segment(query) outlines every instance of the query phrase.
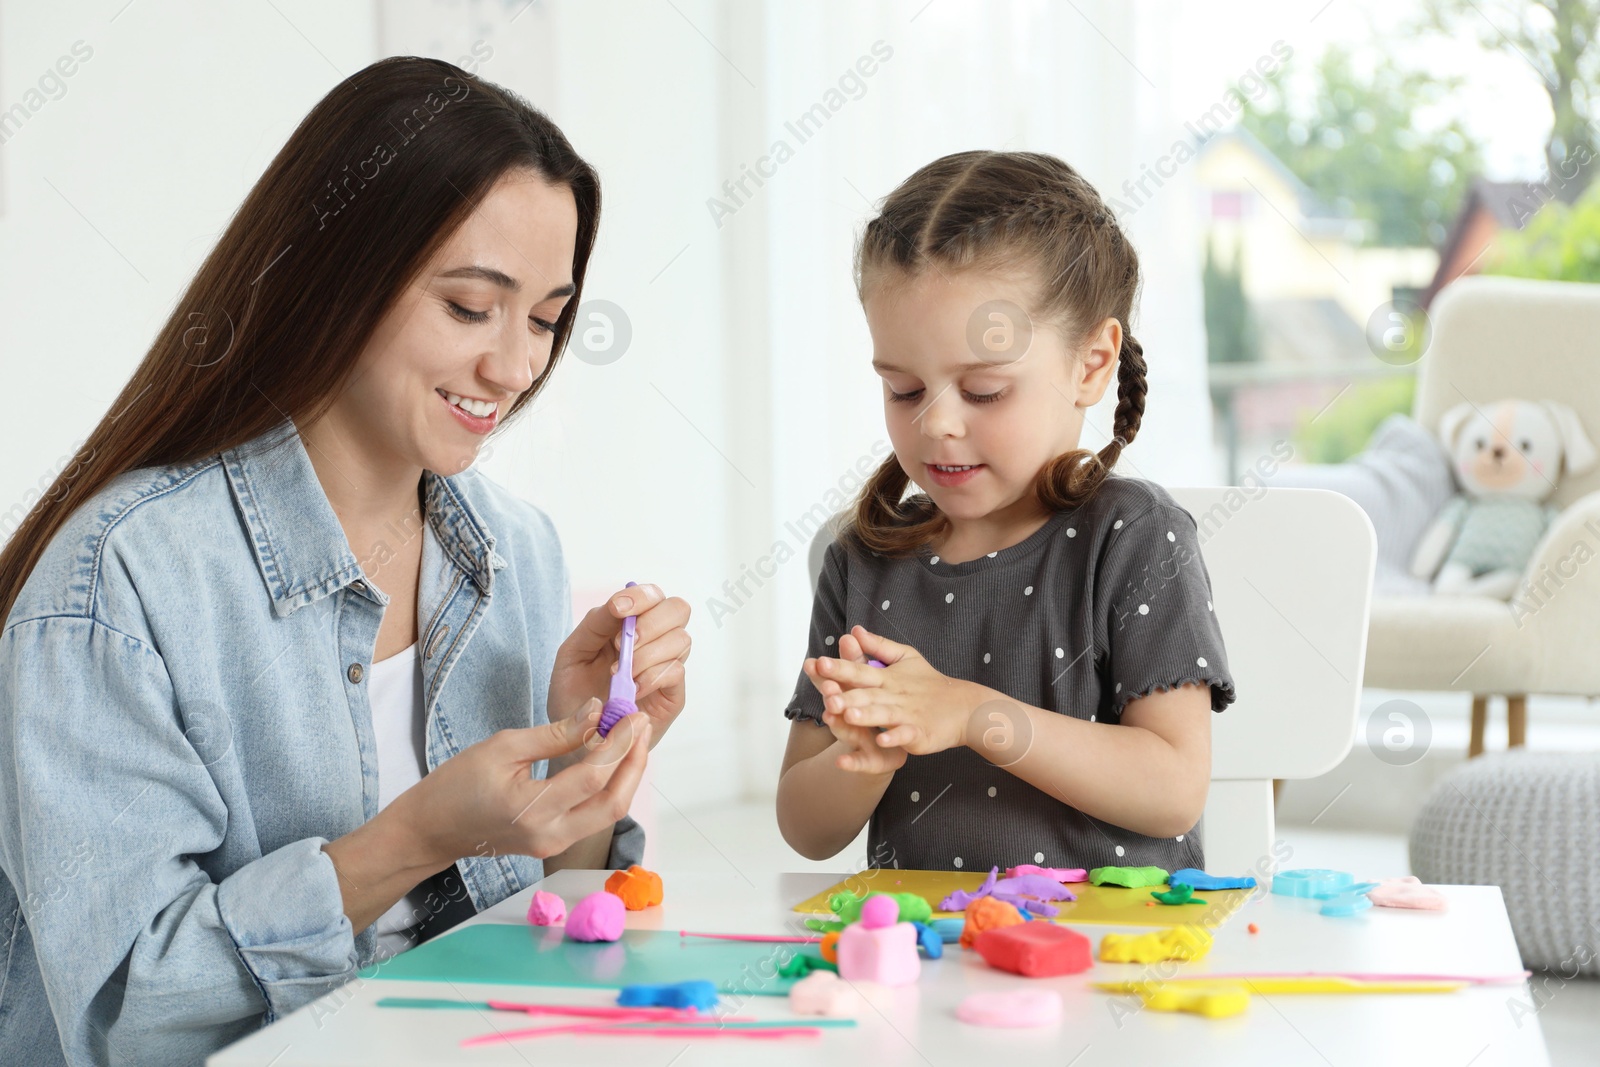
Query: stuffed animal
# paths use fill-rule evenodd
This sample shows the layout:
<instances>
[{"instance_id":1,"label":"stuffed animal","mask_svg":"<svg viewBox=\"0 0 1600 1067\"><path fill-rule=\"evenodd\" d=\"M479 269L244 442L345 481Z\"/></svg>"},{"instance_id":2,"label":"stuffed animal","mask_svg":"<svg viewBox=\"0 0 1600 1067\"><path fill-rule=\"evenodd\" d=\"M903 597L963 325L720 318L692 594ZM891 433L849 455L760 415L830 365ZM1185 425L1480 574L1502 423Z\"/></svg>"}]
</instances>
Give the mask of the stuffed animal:
<instances>
[{"instance_id":1,"label":"stuffed animal","mask_svg":"<svg viewBox=\"0 0 1600 1067\"><path fill-rule=\"evenodd\" d=\"M1434 592L1508 598L1516 590L1534 550L1559 511L1543 503L1564 473L1579 473L1594 467L1598 457L1575 412L1563 403L1511 399L1480 405L1464 403L1446 412L1440 419L1439 434L1449 455L1462 492L1448 502L1420 540L1412 562L1412 574L1432 582Z\"/></svg>"}]
</instances>

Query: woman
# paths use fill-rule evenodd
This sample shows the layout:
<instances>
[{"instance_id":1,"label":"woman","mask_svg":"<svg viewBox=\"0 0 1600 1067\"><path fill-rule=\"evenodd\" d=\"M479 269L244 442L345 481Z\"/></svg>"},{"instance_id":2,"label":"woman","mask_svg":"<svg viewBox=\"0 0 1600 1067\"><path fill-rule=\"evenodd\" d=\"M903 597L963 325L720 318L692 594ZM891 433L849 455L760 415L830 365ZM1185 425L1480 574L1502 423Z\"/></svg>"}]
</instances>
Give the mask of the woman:
<instances>
[{"instance_id":1,"label":"woman","mask_svg":"<svg viewBox=\"0 0 1600 1067\"><path fill-rule=\"evenodd\" d=\"M567 633L569 593L557 537L546 516L468 468L491 433L525 407L548 379L571 331L599 218L598 178L549 120L513 95L440 61L397 57L343 81L303 121L247 198L108 415L0 555L0 935L0 1061L21 1063L198 1063L213 1050L330 990L365 966L564 867L620 866L638 859L642 835L625 816L649 752L683 707L688 605L648 584L621 590ZM622 617L637 614L639 709L601 743L592 728L612 672Z\"/></svg>"}]
</instances>

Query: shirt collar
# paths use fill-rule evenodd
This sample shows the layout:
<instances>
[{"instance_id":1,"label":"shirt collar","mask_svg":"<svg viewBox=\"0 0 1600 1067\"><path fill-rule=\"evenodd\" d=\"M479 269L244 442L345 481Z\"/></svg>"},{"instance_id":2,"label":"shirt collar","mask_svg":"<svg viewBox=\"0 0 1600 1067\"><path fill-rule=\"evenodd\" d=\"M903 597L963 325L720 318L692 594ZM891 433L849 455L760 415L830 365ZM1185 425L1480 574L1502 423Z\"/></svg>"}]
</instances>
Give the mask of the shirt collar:
<instances>
[{"instance_id":1,"label":"shirt collar","mask_svg":"<svg viewBox=\"0 0 1600 1067\"><path fill-rule=\"evenodd\" d=\"M274 613L283 617L365 576L321 485L297 428L287 420L272 430L222 454L223 464L247 530L258 567L274 603ZM460 479L423 472L423 500L427 519L445 555L471 578L485 597L491 594L495 571L506 564L494 551L495 539L465 495Z\"/></svg>"}]
</instances>

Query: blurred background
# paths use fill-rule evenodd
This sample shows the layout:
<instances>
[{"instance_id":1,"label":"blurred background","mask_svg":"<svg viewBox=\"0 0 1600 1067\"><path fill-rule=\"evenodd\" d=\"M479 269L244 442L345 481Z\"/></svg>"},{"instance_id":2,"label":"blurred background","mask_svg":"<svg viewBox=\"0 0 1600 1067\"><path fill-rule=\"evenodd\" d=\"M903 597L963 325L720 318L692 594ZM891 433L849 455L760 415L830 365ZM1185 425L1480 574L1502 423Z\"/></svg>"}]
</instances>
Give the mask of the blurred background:
<instances>
[{"instance_id":1,"label":"blurred background","mask_svg":"<svg viewBox=\"0 0 1600 1067\"><path fill-rule=\"evenodd\" d=\"M1134 329L1148 354L1151 388L1145 426L1124 461L1129 471L1169 485L1235 484L1260 464L1337 464L1359 454L1385 416L1411 411L1416 363L1390 336L1460 275L1486 272L1585 282L1600 279L1600 194L1573 155L1591 137L1600 62L1595 5L1564 0L1074 0L869 0L804 4L762 0L386 0L366 2L143 0L50 4L0 0L0 319L12 414L0 424L0 537L8 535L108 406L237 205L304 113L341 78L387 54L436 55L520 93L551 116L601 172L606 207L574 346L535 410L493 442L481 467L552 516L564 539L579 613L627 580L655 581L695 606L691 707L654 761L636 812L655 832L651 849L699 850L710 863L808 866L778 839L770 808L811 606L805 551L818 522L842 506L886 447L880 396L850 275L853 239L876 202L916 168L944 153L977 147L1054 152L1082 171L1110 202L1141 254L1146 282ZM1466 706L1411 694L1431 721L1432 761L1334 805L1361 769L1286 789L1279 821L1329 835L1300 857L1338 867L1348 846L1394 874L1404 870L1407 803L1465 754ZM1567 697L1541 703L1529 746L1597 748L1589 700ZM1110 406L1090 417L1091 448L1104 442Z\"/></svg>"}]
</instances>

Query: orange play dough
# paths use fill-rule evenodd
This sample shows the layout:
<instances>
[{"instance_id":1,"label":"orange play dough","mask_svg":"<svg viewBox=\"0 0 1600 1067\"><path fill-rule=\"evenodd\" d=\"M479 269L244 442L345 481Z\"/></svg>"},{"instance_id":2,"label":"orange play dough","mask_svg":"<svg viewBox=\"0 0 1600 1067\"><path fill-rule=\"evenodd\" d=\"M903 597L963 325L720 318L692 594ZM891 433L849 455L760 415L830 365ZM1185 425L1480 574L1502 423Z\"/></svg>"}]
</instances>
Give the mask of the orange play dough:
<instances>
[{"instance_id":1,"label":"orange play dough","mask_svg":"<svg viewBox=\"0 0 1600 1067\"><path fill-rule=\"evenodd\" d=\"M959 943L965 949L973 948L977 936L984 931L1019 924L1025 921L1017 908L1010 904L988 897L980 897L968 904L965 910L965 920Z\"/></svg>"},{"instance_id":2,"label":"orange play dough","mask_svg":"<svg viewBox=\"0 0 1600 1067\"><path fill-rule=\"evenodd\" d=\"M820 943L820 952L823 959L828 962L837 964L837 946L841 931L832 931L825 934Z\"/></svg>"},{"instance_id":3,"label":"orange play dough","mask_svg":"<svg viewBox=\"0 0 1600 1067\"><path fill-rule=\"evenodd\" d=\"M610 875L605 884L605 890L621 898L629 911L638 911L661 903L664 897L663 883L659 875L635 864L626 870L619 870Z\"/></svg>"}]
</instances>

